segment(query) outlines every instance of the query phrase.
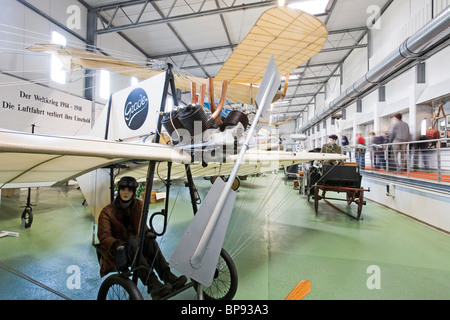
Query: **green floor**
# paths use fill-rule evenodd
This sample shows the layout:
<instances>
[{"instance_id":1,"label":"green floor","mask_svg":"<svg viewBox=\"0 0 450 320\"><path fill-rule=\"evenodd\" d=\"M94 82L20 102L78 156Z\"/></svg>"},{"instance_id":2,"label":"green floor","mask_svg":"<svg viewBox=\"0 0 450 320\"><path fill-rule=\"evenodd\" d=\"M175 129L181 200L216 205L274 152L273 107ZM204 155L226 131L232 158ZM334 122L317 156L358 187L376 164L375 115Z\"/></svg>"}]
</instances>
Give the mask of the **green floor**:
<instances>
[{"instance_id":1,"label":"green floor","mask_svg":"<svg viewBox=\"0 0 450 320\"><path fill-rule=\"evenodd\" d=\"M450 236L369 201L362 211L363 220L357 221L320 202L319 215L315 215L313 204L294 190L292 181L285 182L282 173L249 178L241 183L224 246L232 256L238 271L239 283L235 299L283 299L300 280L307 279L312 283L311 292L303 299L450 299ZM21 229L20 215L26 202L27 193L26 189L11 197L2 197L0 209L0 230L19 232L19 237L0 237L0 299L62 299L64 298L30 281L34 280L71 299L95 299L102 280L99 276L95 251L92 246L92 216L88 208L82 205L83 197L75 185L58 188L32 189L31 200L33 207L34 221L30 229ZM165 255L168 259L192 218L188 189L180 183L173 186L168 231L159 241ZM211 185L209 181L198 179L196 185L203 199ZM172 299L194 299L195 291L191 288ZM338 202L339 206L354 213L356 206ZM155 211L162 206L158 203L150 208Z\"/></svg>"}]
</instances>

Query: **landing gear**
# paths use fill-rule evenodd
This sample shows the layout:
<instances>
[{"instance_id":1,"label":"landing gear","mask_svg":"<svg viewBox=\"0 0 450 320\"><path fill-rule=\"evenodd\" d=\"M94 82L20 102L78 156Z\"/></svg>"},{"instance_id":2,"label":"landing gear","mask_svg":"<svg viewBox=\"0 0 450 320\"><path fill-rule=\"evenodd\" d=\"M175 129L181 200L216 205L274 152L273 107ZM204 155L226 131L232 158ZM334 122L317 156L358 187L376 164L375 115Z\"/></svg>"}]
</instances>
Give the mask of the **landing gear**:
<instances>
[{"instance_id":1,"label":"landing gear","mask_svg":"<svg viewBox=\"0 0 450 320\"><path fill-rule=\"evenodd\" d=\"M206 300L231 300L234 296L237 290L238 282L238 274L234 263L230 255L222 248L216 269L213 281L210 287L202 287L202 297ZM136 284L130 279L119 274L112 274L105 279L101 285L98 293L97 300L143 300L143 297ZM181 292L193 286L197 292L200 288L200 284L193 282L187 284L176 292L177 293ZM161 297L161 300L167 299L173 296L175 294L171 293L165 297Z\"/></svg>"},{"instance_id":2,"label":"landing gear","mask_svg":"<svg viewBox=\"0 0 450 320\"><path fill-rule=\"evenodd\" d=\"M98 293L97 300L144 300L141 293L136 285L133 281L118 274L113 274L106 278L101 285Z\"/></svg>"},{"instance_id":3,"label":"landing gear","mask_svg":"<svg viewBox=\"0 0 450 320\"><path fill-rule=\"evenodd\" d=\"M31 188L28 188L27 203L23 212L22 211L21 220L21 228L24 229L30 228L33 221L33 217L32 208L30 197L31 193Z\"/></svg>"},{"instance_id":4,"label":"landing gear","mask_svg":"<svg viewBox=\"0 0 450 320\"><path fill-rule=\"evenodd\" d=\"M27 205L22 213L21 218L21 228L24 229L30 228L33 221L33 217L32 208L30 205Z\"/></svg>"},{"instance_id":5,"label":"landing gear","mask_svg":"<svg viewBox=\"0 0 450 320\"><path fill-rule=\"evenodd\" d=\"M239 189L240 185L240 179L237 177L236 176L231 187L231 189L235 191ZM212 176L210 179L211 184L214 184L215 181L219 176ZM222 180L226 182L228 181L228 177L220 176L222 179Z\"/></svg>"},{"instance_id":6,"label":"landing gear","mask_svg":"<svg viewBox=\"0 0 450 320\"><path fill-rule=\"evenodd\" d=\"M214 279L210 287L203 287L203 298L206 300L231 300L234 296L237 290L238 282L238 276L236 268L234 263L230 255L222 248L219 259L214 276ZM198 284L193 285L197 291L198 289Z\"/></svg>"}]
</instances>

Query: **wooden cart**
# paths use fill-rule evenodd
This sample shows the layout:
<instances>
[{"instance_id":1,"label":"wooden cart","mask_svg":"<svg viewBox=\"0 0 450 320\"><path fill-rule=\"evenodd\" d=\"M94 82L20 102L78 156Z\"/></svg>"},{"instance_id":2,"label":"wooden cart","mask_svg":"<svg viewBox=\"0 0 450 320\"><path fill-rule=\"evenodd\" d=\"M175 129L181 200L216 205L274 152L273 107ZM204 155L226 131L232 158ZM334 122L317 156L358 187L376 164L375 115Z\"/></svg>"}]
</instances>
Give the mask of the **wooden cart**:
<instances>
[{"instance_id":1,"label":"wooden cart","mask_svg":"<svg viewBox=\"0 0 450 320\"><path fill-rule=\"evenodd\" d=\"M343 213L349 215L353 218L359 220L361 216L362 206L366 204L364 200L364 192L369 190L361 187L361 179L362 177L357 166L353 163L347 163L343 165L323 165L322 170L316 170L316 172L311 172L308 182L308 201L311 194L314 198L314 204L316 215L318 214L319 201L323 200L328 204ZM355 202L357 205L357 213L356 218L332 204L329 200L333 200L346 201L348 205ZM346 199L325 197L328 191L339 192L346 192Z\"/></svg>"}]
</instances>

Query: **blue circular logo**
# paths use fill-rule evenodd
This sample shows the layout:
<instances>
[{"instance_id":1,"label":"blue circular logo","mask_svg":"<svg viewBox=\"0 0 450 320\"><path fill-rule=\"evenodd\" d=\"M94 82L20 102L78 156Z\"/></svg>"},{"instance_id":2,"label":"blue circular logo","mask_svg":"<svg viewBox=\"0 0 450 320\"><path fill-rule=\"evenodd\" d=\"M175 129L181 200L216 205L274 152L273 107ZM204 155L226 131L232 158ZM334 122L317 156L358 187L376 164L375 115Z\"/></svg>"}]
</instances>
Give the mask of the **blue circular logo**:
<instances>
[{"instance_id":1,"label":"blue circular logo","mask_svg":"<svg viewBox=\"0 0 450 320\"><path fill-rule=\"evenodd\" d=\"M136 130L140 128L146 120L148 112L149 106L149 102L148 97L145 91L141 88L135 88L128 96L124 108L124 120L128 127L132 130Z\"/></svg>"}]
</instances>

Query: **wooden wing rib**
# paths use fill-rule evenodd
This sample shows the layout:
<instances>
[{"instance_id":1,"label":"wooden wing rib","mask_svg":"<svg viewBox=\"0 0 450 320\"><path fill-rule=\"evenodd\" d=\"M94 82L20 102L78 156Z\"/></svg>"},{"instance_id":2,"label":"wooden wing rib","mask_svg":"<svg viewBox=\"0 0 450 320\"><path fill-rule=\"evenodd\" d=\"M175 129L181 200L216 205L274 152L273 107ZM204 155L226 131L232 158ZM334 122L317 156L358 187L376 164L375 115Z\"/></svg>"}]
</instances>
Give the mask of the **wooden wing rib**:
<instances>
[{"instance_id":1,"label":"wooden wing rib","mask_svg":"<svg viewBox=\"0 0 450 320\"><path fill-rule=\"evenodd\" d=\"M218 99L221 95L221 80L229 80L227 98L238 103L252 104L258 88L250 84L259 84L263 77L269 59L273 55L275 59L280 75L286 74L299 66L321 50L326 40L328 33L324 24L316 18L302 11L283 7L275 7L265 11L250 32L236 48L219 71L215 78L214 95ZM63 62L66 69L70 72L83 68L92 69L106 69L119 74L129 76L134 76L140 79L146 79L165 71L152 69L147 66L121 60L116 58L71 47L63 47L53 44L37 44L27 49L37 52L57 54ZM184 74L175 74L175 84L178 89L189 91L193 82L200 86L209 83L207 79Z\"/></svg>"},{"instance_id":2,"label":"wooden wing rib","mask_svg":"<svg viewBox=\"0 0 450 320\"><path fill-rule=\"evenodd\" d=\"M147 79L165 71L152 69L146 66L131 62L126 61L112 57L68 46L66 47L54 44L37 44L27 48L29 50L42 53L58 55L64 64L65 68L69 73L83 68L90 69L106 69L119 74L127 76L133 76L142 79Z\"/></svg>"},{"instance_id":3,"label":"wooden wing rib","mask_svg":"<svg viewBox=\"0 0 450 320\"><path fill-rule=\"evenodd\" d=\"M275 7L265 11L248 34L236 48L216 75L215 80L228 80L232 83L259 83L263 77L266 66L271 56L274 56L280 75L284 75L296 68L319 52L325 43L328 33L324 24L318 19L302 11L284 7Z\"/></svg>"}]
</instances>

